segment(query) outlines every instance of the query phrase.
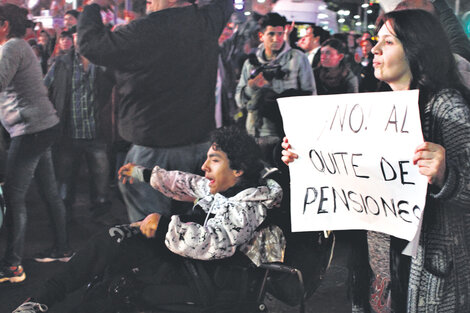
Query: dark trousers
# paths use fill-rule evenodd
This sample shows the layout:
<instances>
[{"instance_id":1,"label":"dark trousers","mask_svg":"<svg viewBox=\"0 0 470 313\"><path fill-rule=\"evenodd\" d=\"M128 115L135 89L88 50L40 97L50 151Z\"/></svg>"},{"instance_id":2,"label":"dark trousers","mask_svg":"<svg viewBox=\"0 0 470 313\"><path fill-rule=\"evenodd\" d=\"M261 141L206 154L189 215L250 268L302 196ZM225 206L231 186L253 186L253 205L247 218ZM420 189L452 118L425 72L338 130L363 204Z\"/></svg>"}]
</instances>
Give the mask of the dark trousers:
<instances>
[{"instance_id":1,"label":"dark trousers","mask_svg":"<svg viewBox=\"0 0 470 313\"><path fill-rule=\"evenodd\" d=\"M57 174L57 179L60 195L68 209L75 203L75 192L82 158L84 157L88 167L89 173L89 186L90 200L93 206L109 205L109 180L110 170L107 147L105 143L99 142L95 140L79 139L75 139L67 138L57 144L55 148L54 158Z\"/></svg>"},{"instance_id":2,"label":"dark trousers","mask_svg":"<svg viewBox=\"0 0 470 313\"><path fill-rule=\"evenodd\" d=\"M58 194L51 155L51 146L56 138L57 132L56 128L52 128L47 130L36 133L14 137L11 140L10 147L8 152L4 191L7 210L6 218L7 236L7 245L5 257L5 261L12 265L17 265L21 264L24 251L24 247L27 219L27 214L25 202L25 197L34 176L37 181L39 190L46 202L49 215L52 221L53 229L55 237L55 247L61 250L66 249L67 243L65 220L65 208L63 203Z\"/></svg>"},{"instance_id":3,"label":"dark trousers","mask_svg":"<svg viewBox=\"0 0 470 313\"><path fill-rule=\"evenodd\" d=\"M66 265L63 271L46 281L43 287L38 290L34 298L39 302L49 306L64 299L70 293L89 283L96 277L103 277L104 273L109 277L115 277L124 273L130 273L130 270L142 266L142 276L150 280L150 283L166 285L162 290L169 289L173 290L173 297L182 298L182 292L175 292L174 285L183 284L186 278L182 277L183 258L173 254L165 247L162 239L148 239L139 233L118 243L107 231L93 236L88 242ZM145 272L145 268L153 273L161 272L160 268L162 264L166 264L164 276L171 272L170 278L157 279L151 278L151 274ZM162 295L157 293L153 297L159 297ZM103 298L98 300L107 300Z\"/></svg>"}]
</instances>

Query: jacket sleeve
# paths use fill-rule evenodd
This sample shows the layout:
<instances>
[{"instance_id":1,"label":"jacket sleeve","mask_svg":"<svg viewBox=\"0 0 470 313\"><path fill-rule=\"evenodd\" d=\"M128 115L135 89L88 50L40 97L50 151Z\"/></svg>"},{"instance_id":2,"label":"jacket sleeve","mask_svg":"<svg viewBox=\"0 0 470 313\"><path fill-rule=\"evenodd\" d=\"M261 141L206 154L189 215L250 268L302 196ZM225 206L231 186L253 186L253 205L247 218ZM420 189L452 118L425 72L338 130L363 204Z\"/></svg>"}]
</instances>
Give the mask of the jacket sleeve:
<instances>
[{"instance_id":1,"label":"jacket sleeve","mask_svg":"<svg viewBox=\"0 0 470 313\"><path fill-rule=\"evenodd\" d=\"M462 26L460 22L448 4L446 0L435 0L433 4L436 11L449 39L452 52L458 54L463 57L470 62L470 42L466 35Z\"/></svg>"},{"instance_id":2,"label":"jacket sleeve","mask_svg":"<svg viewBox=\"0 0 470 313\"><path fill-rule=\"evenodd\" d=\"M220 35L230 17L234 10L234 6L232 0L212 0L211 3L202 7L201 10L206 13L208 26L211 32L218 36Z\"/></svg>"},{"instance_id":3,"label":"jacket sleeve","mask_svg":"<svg viewBox=\"0 0 470 313\"><path fill-rule=\"evenodd\" d=\"M132 22L127 25L120 27L113 32L103 24L100 12L100 7L96 4L92 4L85 7L79 18L78 27L78 44L80 53L93 63L99 65L117 68L121 68L133 60L136 51L139 51L139 46L145 39L138 34L142 32L138 30L136 21Z\"/></svg>"},{"instance_id":4,"label":"jacket sleeve","mask_svg":"<svg viewBox=\"0 0 470 313\"><path fill-rule=\"evenodd\" d=\"M313 95L317 95L315 80L312 69L307 57L303 54L298 57L300 57L299 64L299 85L301 90L306 91L311 91Z\"/></svg>"},{"instance_id":5,"label":"jacket sleeve","mask_svg":"<svg viewBox=\"0 0 470 313\"><path fill-rule=\"evenodd\" d=\"M437 133L442 142L437 142L442 145L446 151L446 179L443 186L440 190L435 190L431 187L431 196L439 199L452 205L452 207L470 209L470 113L470 109L463 98L456 92L451 94L443 94L438 96L433 107L433 112L437 119L437 129L433 131Z\"/></svg>"},{"instance_id":6,"label":"jacket sleeve","mask_svg":"<svg viewBox=\"0 0 470 313\"><path fill-rule=\"evenodd\" d=\"M237 84L235 97L236 103L239 108L245 108L248 102L254 94L255 92L256 91L249 87L247 83L249 78L250 77L252 68L248 60L247 59L244 63L239 81L239 83Z\"/></svg>"},{"instance_id":7,"label":"jacket sleeve","mask_svg":"<svg viewBox=\"0 0 470 313\"><path fill-rule=\"evenodd\" d=\"M0 91L3 91L10 84L18 69L20 65L22 56L23 54L21 49L16 49L16 42L12 43L7 42L2 46L0 53ZM19 45L18 48L22 48Z\"/></svg>"},{"instance_id":8,"label":"jacket sleeve","mask_svg":"<svg viewBox=\"0 0 470 313\"><path fill-rule=\"evenodd\" d=\"M155 189L161 192L166 196L176 200L192 202L197 199L204 197L210 194L209 189L209 181L204 177L197 175L179 171L168 171L157 166L152 170L152 174L150 180L150 185Z\"/></svg>"},{"instance_id":9,"label":"jacket sleeve","mask_svg":"<svg viewBox=\"0 0 470 313\"><path fill-rule=\"evenodd\" d=\"M52 87L54 83L54 76L56 64L56 62L54 62L46 74L44 78L44 82L45 86L49 89L52 88Z\"/></svg>"},{"instance_id":10,"label":"jacket sleeve","mask_svg":"<svg viewBox=\"0 0 470 313\"><path fill-rule=\"evenodd\" d=\"M346 79L346 93L358 93L359 91L359 85L357 76L353 74L353 73L350 69L349 72L345 79Z\"/></svg>"},{"instance_id":11,"label":"jacket sleeve","mask_svg":"<svg viewBox=\"0 0 470 313\"><path fill-rule=\"evenodd\" d=\"M201 225L196 223L182 223L178 216L172 216L165 239L165 243L171 252L179 255L195 259L206 260L219 259L229 257L233 255L238 247L248 242L254 235L257 228L266 218L267 210L271 208L279 202L282 197L282 191L280 187L276 182L267 186L261 186L257 188L250 188L245 190L231 198L226 198L219 194L216 194L212 203L210 212L215 212L215 216L209 219L205 225Z\"/></svg>"}]
</instances>

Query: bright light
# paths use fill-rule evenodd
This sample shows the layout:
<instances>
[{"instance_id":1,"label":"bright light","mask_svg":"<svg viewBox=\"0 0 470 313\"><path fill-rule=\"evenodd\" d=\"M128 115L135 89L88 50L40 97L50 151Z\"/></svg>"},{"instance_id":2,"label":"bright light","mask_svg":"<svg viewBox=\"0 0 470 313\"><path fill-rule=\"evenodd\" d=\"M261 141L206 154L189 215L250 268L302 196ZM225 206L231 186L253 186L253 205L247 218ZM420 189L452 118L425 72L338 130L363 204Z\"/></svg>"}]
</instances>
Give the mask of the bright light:
<instances>
[{"instance_id":1,"label":"bright light","mask_svg":"<svg viewBox=\"0 0 470 313\"><path fill-rule=\"evenodd\" d=\"M258 3L265 3L265 0L257 0Z\"/></svg>"},{"instance_id":2,"label":"bright light","mask_svg":"<svg viewBox=\"0 0 470 313\"><path fill-rule=\"evenodd\" d=\"M354 19L360 19L360 15L354 15Z\"/></svg>"},{"instance_id":3,"label":"bright light","mask_svg":"<svg viewBox=\"0 0 470 313\"><path fill-rule=\"evenodd\" d=\"M368 24L368 29L374 29L375 27L375 25L371 24L369 26Z\"/></svg>"},{"instance_id":4,"label":"bright light","mask_svg":"<svg viewBox=\"0 0 470 313\"><path fill-rule=\"evenodd\" d=\"M243 15L247 16L251 15L251 12L247 11L243 13L245 14Z\"/></svg>"},{"instance_id":5,"label":"bright light","mask_svg":"<svg viewBox=\"0 0 470 313\"><path fill-rule=\"evenodd\" d=\"M325 30L328 30L329 29L327 25L323 26L324 31Z\"/></svg>"},{"instance_id":6,"label":"bright light","mask_svg":"<svg viewBox=\"0 0 470 313\"><path fill-rule=\"evenodd\" d=\"M356 22L355 25L357 26L361 26L362 24L362 22Z\"/></svg>"},{"instance_id":7,"label":"bright light","mask_svg":"<svg viewBox=\"0 0 470 313\"><path fill-rule=\"evenodd\" d=\"M369 9L370 10L365 11L368 13L366 14L372 14L373 11Z\"/></svg>"},{"instance_id":8,"label":"bright light","mask_svg":"<svg viewBox=\"0 0 470 313\"><path fill-rule=\"evenodd\" d=\"M319 22L321 25L329 25L329 21L327 21L324 20Z\"/></svg>"},{"instance_id":9,"label":"bright light","mask_svg":"<svg viewBox=\"0 0 470 313\"><path fill-rule=\"evenodd\" d=\"M348 10L346 10L343 12L345 16L349 16L350 15L350 11Z\"/></svg>"},{"instance_id":10,"label":"bright light","mask_svg":"<svg viewBox=\"0 0 470 313\"><path fill-rule=\"evenodd\" d=\"M327 7L325 5L321 5L317 8L320 10L325 10Z\"/></svg>"},{"instance_id":11,"label":"bright light","mask_svg":"<svg viewBox=\"0 0 470 313\"><path fill-rule=\"evenodd\" d=\"M243 10L244 6L243 4L235 4L234 6L236 10Z\"/></svg>"},{"instance_id":12,"label":"bright light","mask_svg":"<svg viewBox=\"0 0 470 313\"><path fill-rule=\"evenodd\" d=\"M344 23L345 21L345 19L343 18L341 18L339 19L338 20L339 23Z\"/></svg>"},{"instance_id":13,"label":"bright light","mask_svg":"<svg viewBox=\"0 0 470 313\"><path fill-rule=\"evenodd\" d=\"M328 14L323 13L319 13L318 15L318 19L327 19L329 18Z\"/></svg>"},{"instance_id":14,"label":"bright light","mask_svg":"<svg viewBox=\"0 0 470 313\"><path fill-rule=\"evenodd\" d=\"M370 5L369 4L365 3L361 5L362 8L366 8Z\"/></svg>"}]
</instances>

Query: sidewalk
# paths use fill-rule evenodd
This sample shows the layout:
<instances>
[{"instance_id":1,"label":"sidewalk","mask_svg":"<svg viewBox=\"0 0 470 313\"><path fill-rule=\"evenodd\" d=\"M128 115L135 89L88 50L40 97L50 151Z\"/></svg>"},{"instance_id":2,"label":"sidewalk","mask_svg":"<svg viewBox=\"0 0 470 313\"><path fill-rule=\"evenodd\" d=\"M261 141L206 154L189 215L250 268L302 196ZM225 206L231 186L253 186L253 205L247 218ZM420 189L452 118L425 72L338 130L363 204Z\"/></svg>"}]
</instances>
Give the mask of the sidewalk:
<instances>
[{"instance_id":1,"label":"sidewalk","mask_svg":"<svg viewBox=\"0 0 470 313\"><path fill-rule=\"evenodd\" d=\"M32 186L27 198L28 214L28 230L25 247L26 260L23 265L28 279L20 285L0 285L0 313L7 313L11 312L28 297L31 292L45 280L63 267L64 263L37 263L29 258L35 253L48 248L52 243L52 236L49 225L49 220L42 199L38 196L35 186ZM346 288L345 283L347 272L345 265L346 261L345 247L340 238L337 243L332 264L321 285L315 293L306 303L306 313L351 313L350 304L346 297ZM79 248L95 233L106 228L106 224L110 225L127 223L127 217L124 205L117 195L117 191L113 191L113 205L109 215L101 221L94 220L88 209L89 205L86 184L82 184L78 191L75 207L75 220L69 227L70 244L75 250ZM299 308L286 305L267 294L266 304L270 313L290 313L299 312ZM80 290L55 307L48 312L55 313L66 313L81 296ZM5 247L5 232L3 228L0 232L0 252L2 257Z\"/></svg>"}]
</instances>

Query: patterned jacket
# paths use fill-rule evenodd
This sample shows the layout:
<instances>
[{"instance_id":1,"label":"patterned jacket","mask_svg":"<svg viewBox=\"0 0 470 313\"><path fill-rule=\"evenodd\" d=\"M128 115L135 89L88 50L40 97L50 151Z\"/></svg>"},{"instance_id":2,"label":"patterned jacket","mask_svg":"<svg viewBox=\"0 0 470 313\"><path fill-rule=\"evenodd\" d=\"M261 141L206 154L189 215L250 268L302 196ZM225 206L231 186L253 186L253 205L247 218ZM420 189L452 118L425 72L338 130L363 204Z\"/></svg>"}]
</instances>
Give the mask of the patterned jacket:
<instances>
[{"instance_id":1,"label":"patterned jacket","mask_svg":"<svg viewBox=\"0 0 470 313\"><path fill-rule=\"evenodd\" d=\"M426 205L420 244L417 257L412 259L409 287L408 304L408 313L465 313L470 312L470 111L469 106L457 91L447 89L439 92L425 107L423 123L423 131L426 141L437 143L443 146L446 150L446 162L447 174L444 186L439 190L434 190L430 187L429 194Z\"/></svg>"},{"instance_id":2,"label":"patterned jacket","mask_svg":"<svg viewBox=\"0 0 470 313\"><path fill-rule=\"evenodd\" d=\"M165 237L165 243L169 250L176 254L193 259L210 260L225 258L232 256L238 249L247 255L254 264L258 265L264 262L282 262L285 242L282 232L277 226L272 226L258 230L258 228L267 216L267 211L279 205L282 199L282 189L275 181L267 179L266 185L244 189L233 196L225 196L220 193L214 195L210 193L209 180L204 177L179 171L167 171L157 166L153 169L150 181L151 186L167 196L180 201L194 201L206 214L204 223L190 222L183 221L180 216L174 214L169 222ZM160 219L158 229L165 229Z\"/></svg>"}]
</instances>

